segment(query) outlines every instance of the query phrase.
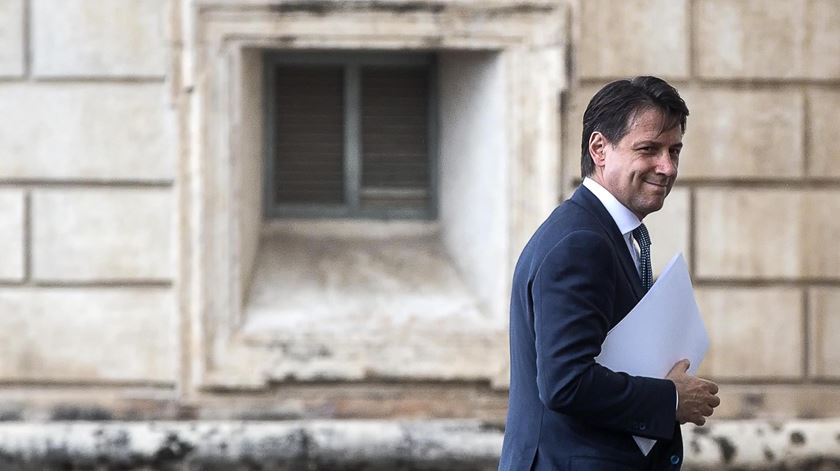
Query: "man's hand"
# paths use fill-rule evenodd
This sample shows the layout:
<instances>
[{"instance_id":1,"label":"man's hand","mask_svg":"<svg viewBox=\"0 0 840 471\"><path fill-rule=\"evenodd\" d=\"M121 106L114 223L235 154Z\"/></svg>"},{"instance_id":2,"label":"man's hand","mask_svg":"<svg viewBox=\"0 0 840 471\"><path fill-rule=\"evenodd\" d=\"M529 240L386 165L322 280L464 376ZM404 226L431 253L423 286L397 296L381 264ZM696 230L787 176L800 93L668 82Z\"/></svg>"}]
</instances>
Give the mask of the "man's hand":
<instances>
[{"instance_id":1,"label":"man's hand","mask_svg":"<svg viewBox=\"0 0 840 471\"><path fill-rule=\"evenodd\" d=\"M676 417L680 424L691 422L699 426L704 425L707 417L712 415L713 409L720 404L720 399L716 396L719 387L714 383L688 374L689 361L684 359L676 363L665 378L674 382L678 395L678 402Z\"/></svg>"}]
</instances>

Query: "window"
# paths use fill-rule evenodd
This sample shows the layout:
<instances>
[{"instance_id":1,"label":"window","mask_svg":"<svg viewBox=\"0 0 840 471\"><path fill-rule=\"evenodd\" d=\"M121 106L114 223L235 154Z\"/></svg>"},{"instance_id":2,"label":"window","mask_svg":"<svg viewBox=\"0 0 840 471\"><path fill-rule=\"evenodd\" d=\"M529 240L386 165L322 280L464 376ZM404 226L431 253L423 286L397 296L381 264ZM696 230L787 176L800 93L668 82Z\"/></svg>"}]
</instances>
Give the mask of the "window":
<instances>
[{"instance_id":1,"label":"window","mask_svg":"<svg viewBox=\"0 0 840 471\"><path fill-rule=\"evenodd\" d=\"M267 162L265 205L267 217L300 216L410 218L433 218L435 214L435 130L434 71L432 56L423 54L394 55L379 53L344 55L266 53Z\"/></svg>"}]
</instances>

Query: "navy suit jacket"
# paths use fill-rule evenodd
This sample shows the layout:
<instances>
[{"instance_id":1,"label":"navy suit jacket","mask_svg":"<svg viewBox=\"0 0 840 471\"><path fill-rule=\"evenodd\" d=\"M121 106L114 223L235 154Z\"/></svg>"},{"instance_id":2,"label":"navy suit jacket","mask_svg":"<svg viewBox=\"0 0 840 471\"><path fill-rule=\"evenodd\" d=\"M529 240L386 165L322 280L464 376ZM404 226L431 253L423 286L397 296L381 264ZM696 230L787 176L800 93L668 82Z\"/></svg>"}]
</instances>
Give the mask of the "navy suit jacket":
<instances>
[{"instance_id":1,"label":"navy suit jacket","mask_svg":"<svg viewBox=\"0 0 840 471\"><path fill-rule=\"evenodd\" d=\"M509 407L499 470L507 471L548 470L552 471L677 470L682 463L682 443L679 426L675 417L676 393L674 384L668 380L632 376L611 371L594 361L608 332L636 305L643 295L641 281L622 234L604 206L589 190L581 185L570 199L561 204L538 229L524 248L514 271L510 312L510 339L511 373ZM646 458L641 452L631 435L658 439L657 444Z\"/></svg>"}]
</instances>

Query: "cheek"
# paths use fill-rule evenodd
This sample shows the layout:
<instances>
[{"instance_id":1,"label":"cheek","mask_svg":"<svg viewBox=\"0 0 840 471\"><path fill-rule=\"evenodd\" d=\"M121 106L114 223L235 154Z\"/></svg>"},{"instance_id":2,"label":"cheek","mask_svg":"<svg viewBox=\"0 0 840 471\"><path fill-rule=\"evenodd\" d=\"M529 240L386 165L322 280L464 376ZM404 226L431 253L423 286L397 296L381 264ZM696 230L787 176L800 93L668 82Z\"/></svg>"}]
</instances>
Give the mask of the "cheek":
<instances>
[{"instance_id":1,"label":"cheek","mask_svg":"<svg viewBox=\"0 0 840 471\"><path fill-rule=\"evenodd\" d=\"M608 166L606 166L603 170L603 175L605 179L606 180L612 182L616 181L618 178L619 174L614 167Z\"/></svg>"}]
</instances>

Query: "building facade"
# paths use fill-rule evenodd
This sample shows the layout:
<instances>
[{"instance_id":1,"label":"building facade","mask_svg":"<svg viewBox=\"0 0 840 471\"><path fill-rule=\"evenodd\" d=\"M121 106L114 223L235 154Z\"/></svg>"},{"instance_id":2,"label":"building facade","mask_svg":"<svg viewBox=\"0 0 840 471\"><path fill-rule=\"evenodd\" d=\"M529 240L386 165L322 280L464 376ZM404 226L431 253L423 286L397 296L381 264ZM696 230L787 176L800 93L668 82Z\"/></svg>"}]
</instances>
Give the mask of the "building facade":
<instances>
[{"instance_id":1,"label":"building facade","mask_svg":"<svg viewBox=\"0 0 840 471\"><path fill-rule=\"evenodd\" d=\"M0 417L22 421L81 419L473 419L501 425L506 409L508 284L518 252L536 226L579 182L581 114L593 92L612 79L645 74L661 76L677 86L691 109L678 182L663 210L650 216L654 264L659 270L678 250L686 254L712 345L700 373L721 383L720 419L807 419L840 416L840 251L832 247L840 228L840 152L833 139L840 114L840 4L835 0L444 0L436 1L102 0L1 0L0 10L0 264Z\"/></svg>"}]
</instances>

